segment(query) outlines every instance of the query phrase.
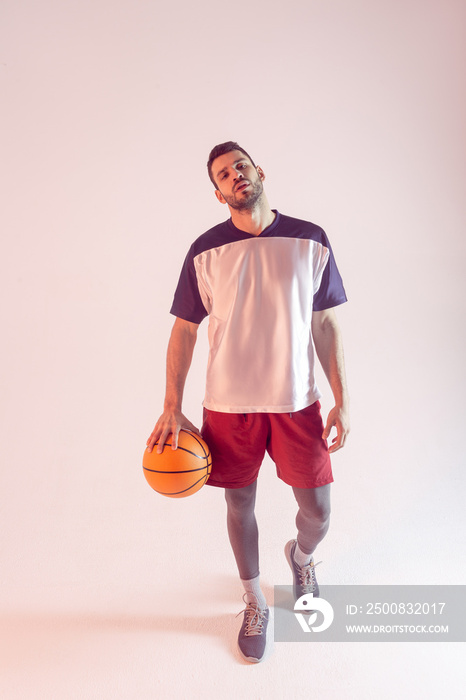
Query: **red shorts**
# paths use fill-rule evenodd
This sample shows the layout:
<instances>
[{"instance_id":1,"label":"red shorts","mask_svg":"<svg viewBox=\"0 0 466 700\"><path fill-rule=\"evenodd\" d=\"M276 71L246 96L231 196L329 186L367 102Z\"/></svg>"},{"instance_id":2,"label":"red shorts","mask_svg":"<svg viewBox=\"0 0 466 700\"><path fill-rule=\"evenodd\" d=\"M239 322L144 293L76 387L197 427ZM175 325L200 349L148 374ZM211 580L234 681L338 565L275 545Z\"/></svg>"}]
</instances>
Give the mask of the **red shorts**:
<instances>
[{"instance_id":1,"label":"red shorts","mask_svg":"<svg viewBox=\"0 0 466 700\"><path fill-rule=\"evenodd\" d=\"M249 485L257 479L258 473L266 451L275 463L278 477L291 486L302 488L313 488L333 482L333 478L327 444L322 438L323 424L320 412L320 401L315 403L298 412L288 413L254 413L242 414L218 412L204 409L204 421L201 433L212 453L212 472L206 484L226 488L241 488Z\"/></svg>"}]
</instances>

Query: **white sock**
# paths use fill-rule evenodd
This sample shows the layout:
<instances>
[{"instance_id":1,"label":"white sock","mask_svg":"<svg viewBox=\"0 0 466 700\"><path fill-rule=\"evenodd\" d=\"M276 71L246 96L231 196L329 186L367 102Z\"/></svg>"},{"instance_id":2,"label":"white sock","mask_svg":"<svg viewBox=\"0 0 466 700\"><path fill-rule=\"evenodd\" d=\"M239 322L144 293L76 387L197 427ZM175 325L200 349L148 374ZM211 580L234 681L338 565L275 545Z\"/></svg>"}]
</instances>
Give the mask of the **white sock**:
<instances>
[{"instance_id":1,"label":"white sock","mask_svg":"<svg viewBox=\"0 0 466 700\"><path fill-rule=\"evenodd\" d=\"M299 546L297 542L295 549L293 557L296 563L301 568L305 566L309 565L313 554L307 554L302 551Z\"/></svg>"},{"instance_id":2,"label":"white sock","mask_svg":"<svg viewBox=\"0 0 466 700\"><path fill-rule=\"evenodd\" d=\"M241 579L243 585L246 593L246 599L247 603L256 604L263 611L267 606L266 600L264 595L260 587L259 575L253 579L245 580Z\"/></svg>"}]
</instances>

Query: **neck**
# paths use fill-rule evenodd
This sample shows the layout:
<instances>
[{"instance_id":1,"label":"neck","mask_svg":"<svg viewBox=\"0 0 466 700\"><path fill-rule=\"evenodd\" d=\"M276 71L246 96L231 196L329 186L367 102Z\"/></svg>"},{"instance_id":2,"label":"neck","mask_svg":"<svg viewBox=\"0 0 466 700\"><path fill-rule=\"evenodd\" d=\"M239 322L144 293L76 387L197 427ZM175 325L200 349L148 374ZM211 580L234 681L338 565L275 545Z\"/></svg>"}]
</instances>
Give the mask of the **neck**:
<instances>
[{"instance_id":1,"label":"neck","mask_svg":"<svg viewBox=\"0 0 466 700\"><path fill-rule=\"evenodd\" d=\"M256 236L260 235L264 229L271 225L274 220L276 215L271 209L265 195L265 193L252 209L239 210L229 207L233 224L239 229Z\"/></svg>"}]
</instances>

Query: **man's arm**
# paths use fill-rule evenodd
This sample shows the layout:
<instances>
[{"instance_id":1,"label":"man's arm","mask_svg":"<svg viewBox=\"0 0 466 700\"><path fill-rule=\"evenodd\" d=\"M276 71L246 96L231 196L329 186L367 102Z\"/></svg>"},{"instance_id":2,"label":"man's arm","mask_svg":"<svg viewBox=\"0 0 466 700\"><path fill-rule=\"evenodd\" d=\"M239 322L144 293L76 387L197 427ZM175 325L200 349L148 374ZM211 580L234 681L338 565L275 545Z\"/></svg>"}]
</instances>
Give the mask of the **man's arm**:
<instances>
[{"instance_id":1,"label":"man's arm","mask_svg":"<svg viewBox=\"0 0 466 700\"><path fill-rule=\"evenodd\" d=\"M168 435L172 433L172 450L177 448L179 429L187 429L199 434L198 430L181 412L183 393L187 375L190 366L197 337L198 324L192 323L176 317L168 344L166 370L166 391L163 411L146 443L150 452L158 439L157 452L162 452Z\"/></svg>"},{"instance_id":2,"label":"man's arm","mask_svg":"<svg viewBox=\"0 0 466 700\"><path fill-rule=\"evenodd\" d=\"M342 338L334 310L329 309L313 312L312 321L312 333L317 354L320 362L327 377L335 399L335 406L329 413L322 438L327 439L333 426L337 428L337 435L332 441L329 452L334 452L343 447L350 429L349 418L349 398L346 383Z\"/></svg>"}]
</instances>

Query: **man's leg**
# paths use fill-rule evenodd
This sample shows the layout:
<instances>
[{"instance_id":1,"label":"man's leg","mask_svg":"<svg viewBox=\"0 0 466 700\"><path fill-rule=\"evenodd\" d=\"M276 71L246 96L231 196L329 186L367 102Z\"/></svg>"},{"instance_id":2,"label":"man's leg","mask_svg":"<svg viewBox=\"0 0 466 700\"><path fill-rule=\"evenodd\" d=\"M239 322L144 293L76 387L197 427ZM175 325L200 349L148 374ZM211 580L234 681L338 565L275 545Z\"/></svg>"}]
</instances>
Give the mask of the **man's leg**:
<instances>
[{"instance_id":1,"label":"man's leg","mask_svg":"<svg viewBox=\"0 0 466 700\"><path fill-rule=\"evenodd\" d=\"M258 529L254 511L255 505L257 481L246 487L235 489L225 488L225 496L227 504L227 526L230 541L236 561L240 577L245 588L247 602L258 604L261 609L266 608L266 602L259 583L259 564Z\"/></svg>"},{"instance_id":2,"label":"man's leg","mask_svg":"<svg viewBox=\"0 0 466 700\"><path fill-rule=\"evenodd\" d=\"M260 587L259 575L258 529L254 511L257 481L246 487L235 489L225 489L225 496L227 504L227 524L229 537L239 572L245 591L244 599L246 603L242 625L238 637L238 644L241 655L247 660L253 662L258 662L263 659L266 647L266 633L269 615L265 597Z\"/></svg>"},{"instance_id":3,"label":"man's leg","mask_svg":"<svg viewBox=\"0 0 466 700\"><path fill-rule=\"evenodd\" d=\"M285 554L293 573L294 583L294 594L296 599L305 594L319 595L319 589L315 575L315 567L312 555L317 545L323 538L328 531L330 515L330 483L324 486L313 488L301 488L293 487L293 491L299 507L296 519L296 523L298 531L297 540L292 540L285 546Z\"/></svg>"},{"instance_id":4,"label":"man's leg","mask_svg":"<svg viewBox=\"0 0 466 700\"><path fill-rule=\"evenodd\" d=\"M296 519L296 524L298 532L297 539L298 545L295 560L299 557L301 552L304 556L298 563L302 566L309 562L314 551L319 542L323 539L327 532L329 527L330 515L330 483L326 485L314 488L301 488L293 487L294 494L299 507Z\"/></svg>"},{"instance_id":5,"label":"man's leg","mask_svg":"<svg viewBox=\"0 0 466 700\"><path fill-rule=\"evenodd\" d=\"M227 525L229 537L241 579L252 579L259 575L258 530L255 514L255 505L257 481L246 487L234 489L225 488L225 497L227 504Z\"/></svg>"}]
</instances>

